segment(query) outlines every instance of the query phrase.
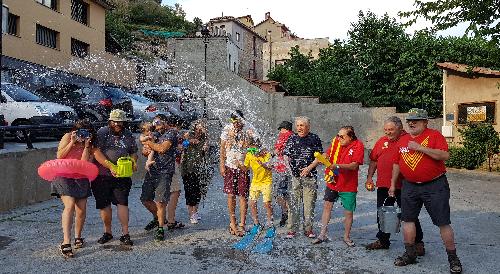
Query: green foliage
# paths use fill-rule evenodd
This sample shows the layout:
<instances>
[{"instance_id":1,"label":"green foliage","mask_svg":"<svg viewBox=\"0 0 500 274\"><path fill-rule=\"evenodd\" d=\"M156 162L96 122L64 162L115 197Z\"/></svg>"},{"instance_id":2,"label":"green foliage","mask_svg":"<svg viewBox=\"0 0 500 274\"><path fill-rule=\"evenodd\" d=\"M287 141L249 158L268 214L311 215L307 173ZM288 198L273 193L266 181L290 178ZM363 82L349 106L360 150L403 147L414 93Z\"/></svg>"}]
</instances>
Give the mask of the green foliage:
<instances>
[{"instance_id":1,"label":"green foliage","mask_svg":"<svg viewBox=\"0 0 500 274\"><path fill-rule=\"evenodd\" d=\"M461 168L474 169L480 166L488 159L489 170L491 171L491 159L493 155L500 152L500 137L491 124L483 123L471 123L464 128L459 130L460 133L463 139L462 143L463 147L456 147L450 148L450 159L446 162L447 166Z\"/></svg>"},{"instance_id":2,"label":"green foliage","mask_svg":"<svg viewBox=\"0 0 500 274\"><path fill-rule=\"evenodd\" d=\"M132 31L141 28L156 30L175 32L184 32L189 34L193 34L201 27L202 23L199 18L195 18L194 22L190 22L185 19L185 13L179 3L174 7L159 5L156 1L150 0L138 0L136 1L124 2L120 4L113 10L106 12L106 31L110 33L126 50L130 49L134 39Z\"/></svg>"},{"instance_id":3,"label":"green foliage","mask_svg":"<svg viewBox=\"0 0 500 274\"><path fill-rule=\"evenodd\" d=\"M321 102L360 102L365 106L394 106L403 113L413 107L426 108L431 116L440 116L442 109L442 71L435 64L439 62L453 62L492 68L500 68L500 48L481 38L453 37L437 37L429 31L420 31L410 36L406 33L403 25L386 15L379 17L370 12L358 14L358 21L352 24L347 41L334 41L328 48L321 50L318 59L314 60L302 54L295 48L290 51L290 60L270 71L268 78L281 82L290 95L319 96Z\"/></svg>"},{"instance_id":4,"label":"green foliage","mask_svg":"<svg viewBox=\"0 0 500 274\"><path fill-rule=\"evenodd\" d=\"M398 14L402 17L410 18L406 25L411 25L415 23L419 17L431 21L433 24L432 31L443 30L453 27L460 23L465 22L469 23L467 30L468 33L472 33L477 37L490 37L496 43L500 42L500 25L498 20L500 19L500 2L497 0L442 0L428 1L414 0L415 11L401 12Z\"/></svg>"}]
</instances>

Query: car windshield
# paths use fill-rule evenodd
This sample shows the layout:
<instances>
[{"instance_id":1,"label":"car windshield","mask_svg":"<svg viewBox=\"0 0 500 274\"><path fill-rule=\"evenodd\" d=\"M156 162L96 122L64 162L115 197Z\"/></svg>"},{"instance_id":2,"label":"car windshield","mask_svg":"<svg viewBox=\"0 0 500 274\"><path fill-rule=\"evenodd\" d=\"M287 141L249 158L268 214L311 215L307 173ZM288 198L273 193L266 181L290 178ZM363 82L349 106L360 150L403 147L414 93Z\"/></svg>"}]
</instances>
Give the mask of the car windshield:
<instances>
[{"instance_id":1,"label":"car windshield","mask_svg":"<svg viewBox=\"0 0 500 274\"><path fill-rule=\"evenodd\" d=\"M111 87L103 87L103 89L105 92L108 98L114 100L127 98L126 94L120 89L119 88Z\"/></svg>"},{"instance_id":2,"label":"car windshield","mask_svg":"<svg viewBox=\"0 0 500 274\"><path fill-rule=\"evenodd\" d=\"M3 85L2 83L2 91L3 91L16 102L38 102L42 100L37 96L33 94L25 89L15 85L9 84Z\"/></svg>"},{"instance_id":3,"label":"car windshield","mask_svg":"<svg viewBox=\"0 0 500 274\"><path fill-rule=\"evenodd\" d=\"M141 96L137 94L127 93L128 96L137 101L141 103L148 104L152 103L151 102L148 98Z\"/></svg>"}]
</instances>

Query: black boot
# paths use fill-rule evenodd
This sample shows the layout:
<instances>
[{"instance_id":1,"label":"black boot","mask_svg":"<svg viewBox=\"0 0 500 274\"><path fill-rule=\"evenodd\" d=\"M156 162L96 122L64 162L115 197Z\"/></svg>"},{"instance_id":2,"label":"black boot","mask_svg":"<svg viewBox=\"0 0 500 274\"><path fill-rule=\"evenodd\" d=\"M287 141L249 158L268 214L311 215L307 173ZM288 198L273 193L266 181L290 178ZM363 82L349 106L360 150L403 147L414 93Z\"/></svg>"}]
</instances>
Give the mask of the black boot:
<instances>
[{"instance_id":1,"label":"black boot","mask_svg":"<svg viewBox=\"0 0 500 274\"><path fill-rule=\"evenodd\" d=\"M288 218L288 212L283 212L281 218L280 222L279 223L280 227L282 227L286 225Z\"/></svg>"},{"instance_id":2,"label":"black boot","mask_svg":"<svg viewBox=\"0 0 500 274\"><path fill-rule=\"evenodd\" d=\"M403 255L399 257L394 261L394 265L397 266L404 266L417 263L416 259L417 257L415 244L409 244L405 243L405 251Z\"/></svg>"}]
</instances>

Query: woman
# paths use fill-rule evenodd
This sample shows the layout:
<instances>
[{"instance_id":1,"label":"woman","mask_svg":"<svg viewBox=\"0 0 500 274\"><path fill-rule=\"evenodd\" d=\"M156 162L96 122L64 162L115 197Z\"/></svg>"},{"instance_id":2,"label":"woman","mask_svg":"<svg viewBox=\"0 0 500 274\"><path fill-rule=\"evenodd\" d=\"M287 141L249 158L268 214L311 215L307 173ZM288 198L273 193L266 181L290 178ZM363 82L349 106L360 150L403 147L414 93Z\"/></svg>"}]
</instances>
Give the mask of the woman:
<instances>
[{"instance_id":1,"label":"woman","mask_svg":"<svg viewBox=\"0 0 500 274\"><path fill-rule=\"evenodd\" d=\"M75 220L75 234L74 245L75 249L83 247L84 241L81 235L86 216L86 209L87 199L91 194L90 183L88 179L79 179L59 178L51 184L52 194L54 196L60 197L64 205L62 216L63 241L60 247L61 254L65 257L69 258L74 256L71 246L71 230L74 216ZM93 127L87 120L79 120L74 125L71 131L63 136L58 146L57 155L57 159L78 159L90 162L90 156L93 152L93 141L96 135Z\"/></svg>"},{"instance_id":2,"label":"woman","mask_svg":"<svg viewBox=\"0 0 500 274\"><path fill-rule=\"evenodd\" d=\"M206 184L203 174L206 170L205 166L206 164L205 155L208 149L208 144L207 131L202 120L193 121L193 125L190 132L186 133L184 142L183 143L183 154L181 164L181 173L185 191L185 197L191 224L197 224L200 219L198 212L198 205L201 199L202 191L202 184L205 188Z\"/></svg>"},{"instance_id":3,"label":"woman","mask_svg":"<svg viewBox=\"0 0 500 274\"><path fill-rule=\"evenodd\" d=\"M358 140L352 126L345 126L340 129L337 136L333 139L330 147L324 155L332 163L325 171L325 180L327 186L325 190L324 203L321 224L322 225L320 234L313 244L318 244L327 240L327 229L330 218L333 205L339 198L344 208L344 232L343 241L349 247L354 247L355 243L350 239L350 233L353 221L353 213L356 208L356 197L357 193L359 165L363 165L364 151L364 147L361 141Z\"/></svg>"}]
</instances>

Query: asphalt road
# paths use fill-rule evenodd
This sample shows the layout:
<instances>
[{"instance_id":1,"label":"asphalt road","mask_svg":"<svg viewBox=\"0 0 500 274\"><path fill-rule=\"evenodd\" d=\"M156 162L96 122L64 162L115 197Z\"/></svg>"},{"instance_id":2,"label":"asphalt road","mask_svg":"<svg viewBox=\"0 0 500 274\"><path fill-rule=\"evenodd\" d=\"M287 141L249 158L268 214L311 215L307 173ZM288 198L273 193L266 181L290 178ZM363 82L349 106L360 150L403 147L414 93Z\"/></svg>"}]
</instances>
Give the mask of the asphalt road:
<instances>
[{"instance_id":1,"label":"asphalt road","mask_svg":"<svg viewBox=\"0 0 500 274\"><path fill-rule=\"evenodd\" d=\"M310 240L301 235L292 240L283 239L287 229L279 228L273 251L268 255L258 255L245 251L235 251L230 246L239 239L227 233L228 219L225 196L222 192L222 182L220 177L215 177L200 211L202 219L198 225L188 225L185 229L168 232L165 242L158 243L153 241L153 232L146 232L142 229L152 216L141 206L139 199L141 182L135 182L130 198L130 229L135 245L130 248L120 246L118 239L120 233L117 219L113 220L114 241L100 246L96 241L102 234L102 225L93 198L89 199L87 220L84 231L87 245L76 252L74 259L64 259L59 253L58 246L63 238L60 226L61 202L56 199L16 209L0 215L0 273L72 273L82 271L90 273L330 273L448 273L447 257L440 239L439 230L433 226L424 209L421 215L427 254L419 259L418 264L400 268L393 266L393 260L403 252L402 235L393 235L391 249L380 251L366 251L364 245L374 240L377 231L375 193L360 189L351 238L358 244L353 248L348 248L341 240L343 231L342 220L342 210L336 203L329 229L330 242L317 246L310 245ZM456 235L457 249L466 273L499 273L500 249L500 176L487 175L473 172L451 171L449 177L452 194L452 220ZM321 212L324 185L320 185L316 211L316 232ZM186 223L188 219L184 199L180 199L177 219ZM366 164L361 170L360 178L365 178ZM279 210L275 207L275 218L279 221Z\"/></svg>"}]
</instances>

